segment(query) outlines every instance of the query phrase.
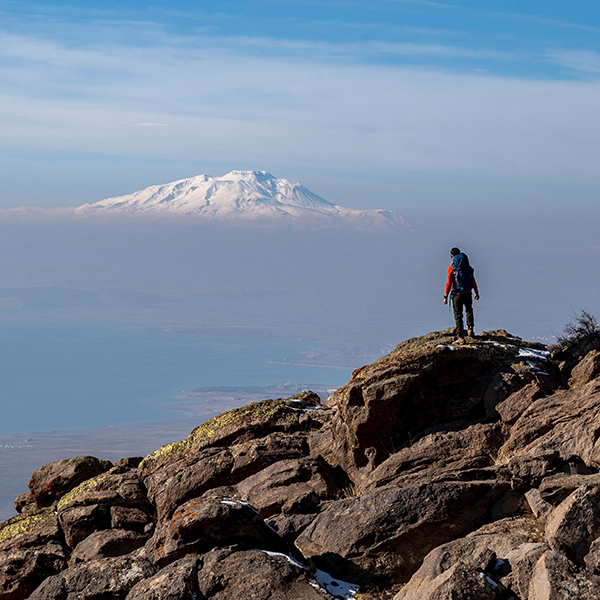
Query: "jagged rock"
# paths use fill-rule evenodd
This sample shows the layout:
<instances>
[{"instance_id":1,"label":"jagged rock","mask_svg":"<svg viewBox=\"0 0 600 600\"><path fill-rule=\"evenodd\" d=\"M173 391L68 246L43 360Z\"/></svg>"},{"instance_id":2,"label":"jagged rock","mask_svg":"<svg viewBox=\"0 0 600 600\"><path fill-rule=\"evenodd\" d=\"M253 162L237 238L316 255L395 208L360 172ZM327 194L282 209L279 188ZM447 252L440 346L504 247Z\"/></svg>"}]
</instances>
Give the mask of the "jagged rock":
<instances>
[{"instance_id":1,"label":"jagged rock","mask_svg":"<svg viewBox=\"0 0 600 600\"><path fill-rule=\"evenodd\" d=\"M71 556L71 562L75 563L104 558L121 556L132 552L143 546L149 537L130 531L115 529L107 529L100 531L94 532L77 545Z\"/></svg>"},{"instance_id":2,"label":"jagged rock","mask_svg":"<svg viewBox=\"0 0 600 600\"><path fill-rule=\"evenodd\" d=\"M190 556L179 560L162 569L155 575L138 583L132 588L127 596L126 600L189 600L198 595L197 573L199 561L197 556Z\"/></svg>"},{"instance_id":3,"label":"jagged rock","mask_svg":"<svg viewBox=\"0 0 600 600\"><path fill-rule=\"evenodd\" d=\"M22 600L29 597L32 591L47 578L56 574L66 567L67 563L66 557L61 544L51 542L40 546L8 549L0 551L0 597L4 600Z\"/></svg>"},{"instance_id":4,"label":"jagged rock","mask_svg":"<svg viewBox=\"0 0 600 600\"><path fill-rule=\"evenodd\" d=\"M581 458L587 465L600 466L600 439L597 434L600 429L600 381L595 380L590 383L575 389L561 390L550 396L536 400L519 418L512 427L507 442L500 450L499 459L508 461L513 455L538 455L557 451L564 460L575 455ZM575 430L578 435L572 435Z\"/></svg>"},{"instance_id":5,"label":"jagged rock","mask_svg":"<svg viewBox=\"0 0 600 600\"><path fill-rule=\"evenodd\" d=\"M152 521L148 514L143 510L135 508L130 508L119 506L111 506L110 510L111 518L111 527L135 531L139 533L145 531Z\"/></svg>"},{"instance_id":6,"label":"jagged rock","mask_svg":"<svg viewBox=\"0 0 600 600\"><path fill-rule=\"evenodd\" d=\"M29 600L97 600L101 598L115 600L125 599L128 593L135 584L153 575L155 572L148 560L143 556L143 552L138 551L126 556L114 558L108 558L81 563L70 567L62 572L47 579L30 595Z\"/></svg>"},{"instance_id":7,"label":"jagged rock","mask_svg":"<svg viewBox=\"0 0 600 600\"><path fill-rule=\"evenodd\" d=\"M257 509L263 518L267 518L278 512L291 513L306 513L314 512L322 501L339 497L341 491L335 481L331 467L322 459L304 458L305 459L279 461L256 474L244 480L236 486L241 499L250 503Z\"/></svg>"},{"instance_id":8,"label":"jagged rock","mask_svg":"<svg viewBox=\"0 0 600 600\"><path fill-rule=\"evenodd\" d=\"M584 560L587 570L592 574L600 576L600 536L591 544L589 553L585 556Z\"/></svg>"},{"instance_id":9,"label":"jagged rock","mask_svg":"<svg viewBox=\"0 0 600 600\"><path fill-rule=\"evenodd\" d=\"M61 511L60 516L60 523L68 546L73 549L88 536L97 531L109 528L111 523L110 507L102 504L95 504L86 506L76 506L67 508Z\"/></svg>"},{"instance_id":10,"label":"jagged rock","mask_svg":"<svg viewBox=\"0 0 600 600\"><path fill-rule=\"evenodd\" d=\"M508 469L513 479L512 483L513 487L523 487L526 489L532 487L537 487L543 478L555 473L557 467L560 462L560 458L557 451L529 455L517 455L512 457L508 463Z\"/></svg>"},{"instance_id":11,"label":"jagged rock","mask_svg":"<svg viewBox=\"0 0 600 600\"><path fill-rule=\"evenodd\" d=\"M531 405L533 401L545 395L545 391L538 381L532 381L524 387L516 390L507 398L501 402L495 405L495 409L504 423L511 424L515 422L527 408Z\"/></svg>"},{"instance_id":12,"label":"jagged rock","mask_svg":"<svg viewBox=\"0 0 600 600\"><path fill-rule=\"evenodd\" d=\"M17 548L23 548L35 546L40 546L50 542L56 542L60 541L60 529L56 515L51 510L47 509L31 515L19 515L1 523L0 524L0 551Z\"/></svg>"},{"instance_id":13,"label":"jagged rock","mask_svg":"<svg viewBox=\"0 0 600 600\"><path fill-rule=\"evenodd\" d=\"M407 582L418 568L423 558L436 546L466 534L480 526L488 517L493 506L506 491L509 485L493 481L480 482L451 482L387 487L365 492L359 496L334 502L313 521L298 538L295 544L305 557L310 559L320 568L335 576L361 584L375 583L382 584Z\"/></svg>"},{"instance_id":14,"label":"jagged rock","mask_svg":"<svg viewBox=\"0 0 600 600\"><path fill-rule=\"evenodd\" d=\"M506 399L510 391L503 397L498 391L493 400L484 401L485 394L499 372L515 371L517 363L523 363L523 371L535 372L518 353L524 343L504 332L483 333L475 343L453 348L449 347L453 342L450 330L409 340L398 346L395 351L354 373L350 383L336 391L328 401L328 406L335 406L337 410L332 417L332 449L325 458L334 464L340 464L354 482L359 484L394 451L436 424L482 419L489 415L491 404Z\"/></svg>"},{"instance_id":15,"label":"jagged rock","mask_svg":"<svg viewBox=\"0 0 600 600\"><path fill-rule=\"evenodd\" d=\"M14 504L15 511L20 514L28 515L34 513L39 512L40 509L37 504L31 492L27 492L20 495L15 499Z\"/></svg>"},{"instance_id":16,"label":"jagged rock","mask_svg":"<svg viewBox=\"0 0 600 600\"><path fill-rule=\"evenodd\" d=\"M540 497L553 506L557 506L571 494L580 487L585 485L594 486L600 486L600 474L580 475L572 475L564 473L557 473L557 474L544 478L539 487Z\"/></svg>"},{"instance_id":17,"label":"jagged rock","mask_svg":"<svg viewBox=\"0 0 600 600\"><path fill-rule=\"evenodd\" d=\"M29 489L35 501L39 507L49 507L62 498L65 494L84 481L108 470L113 466L110 461L100 460L91 456L81 456L46 464L32 473L29 483Z\"/></svg>"},{"instance_id":18,"label":"jagged rock","mask_svg":"<svg viewBox=\"0 0 600 600\"><path fill-rule=\"evenodd\" d=\"M527 598L530 577L535 563L548 548L541 540L543 532L536 520L530 517L518 517L505 519L485 526L465 537L437 547L427 555L419 569L393 600L439 600L500 598L504 599L518 597ZM531 542L536 539L541 541Z\"/></svg>"},{"instance_id":19,"label":"jagged rock","mask_svg":"<svg viewBox=\"0 0 600 600\"><path fill-rule=\"evenodd\" d=\"M572 369L570 378L568 383L570 387L574 388L588 383L600 375L600 351L593 349L588 352L584 359L580 362Z\"/></svg>"},{"instance_id":20,"label":"jagged rock","mask_svg":"<svg viewBox=\"0 0 600 600\"><path fill-rule=\"evenodd\" d=\"M546 526L546 535L550 549L562 552L573 562L578 565L582 565L584 557L588 554L592 542L600 536L600 487L583 486L574 492L549 514Z\"/></svg>"},{"instance_id":21,"label":"jagged rock","mask_svg":"<svg viewBox=\"0 0 600 600\"><path fill-rule=\"evenodd\" d=\"M494 459L504 440L500 424L483 424L479 423L453 431L439 431L425 436L410 446L399 451L392 455L372 472L359 486L359 492L384 486L393 482L402 483L436 479L440 480L444 478L457 479L457 474L464 471L466 477L473 479L473 470L480 471L495 464ZM490 478L490 472L484 472L486 480Z\"/></svg>"},{"instance_id":22,"label":"jagged rock","mask_svg":"<svg viewBox=\"0 0 600 600\"><path fill-rule=\"evenodd\" d=\"M229 411L208 420L194 429L186 440L171 443L157 450L144 459L140 465L140 475L145 478L158 469L179 461L191 452L213 447L223 448L265 437L277 432L289 434L310 429L313 425L320 426L319 420L305 411L320 406L320 398L312 392L306 391L286 399L267 400L249 404L243 407Z\"/></svg>"},{"instance_id":23,"label":"jagged rock","mask_svg":"<svg viewBox=\"0 0 600 600\"><path fill-rule=\"evenodd\" d=\"M85 481L62 497L57 506L58 516L68 545L73 548L94 531L111 528L113 520L112 510L114 507L131 508L138 511L144 508L150 509L145 491L135 472L115 473L111 471L103 473Z\"/></svg>"},{"instance_id":24,"label":"jagged rock","mask_svg":"<svg viewBox=\"0 0 600 600\"><path fill-rule=\"evenodd\" d=\"M317 514L282 514L280 513L270 518L266 519L267 524L272 527L289 546L292 546L295 540L306 527L316 518Z\"/></svg>"},{"instance_id":25,"label":"jagged rock","mask_svg":"<svg viewBox=\"0 0 600 600\"><path fill-rule=\"evenodd\" d=\"M247 599L258 600L325 600L331 597L319 588L309 577L308 569L283 554L268 553L258 550L235 551L235 548L216 549L202 558L203 565L198 574L198 580L201 598L216 600Z\"/></svg>"},{"instance_id":26,"label":"jagged rock","mask_svg":"<svg viewBox=\"0 0 600 600\"><path fill-rule=\"evenodd\" d=\"M281 539L274 530L269 527L252 507L245 503L229 499L207 498L196 498L185 503L174 512L170 520L158 526L153 536L146 545L148 555L153 564L162 567L188 554L196 554L208 551L215 547L236 544L244 544L269 550L282 550L284 546Z\"/></svg>"},{"instance_id":27,"label":"jagged rock","mask_svg":"<svg viewBox=\"0 0 600 600\"><path fill-rule=\"evenodd\" d=\"M541 495L539 489L535 488L529 490L525 493L525 497L529 505L532 512L536 518L546 518L553 509L552 505L544 500Z\"/></svg>"},{"instance_id":28,"label":"jagged rock","mask_svg":"<svg viewBox=\"0 0 600 600\"><path fill-rule=\"evenodd\" d=\"M592 575L587 575L579 569L561 553L554 551L547 551L539 559L535 566L529 588L528 600L600 600L600 579Z\"/></svg>"},{"instance_id":29,"label":"jagged rock","mask_svg":"<svg viewBox=\"0 0 600 600\"><path fill-rule=\"evenodd\" d=\"M212 488L236 484L272 464L281 460L305 457L309 451L305 435L274 433L263 438L252 440L226 448L207 447L199 450L193 449L186 452L178 452L176 460L170 461L165 465L155 462L143 463L140 467L140 474L148 491L148 496L156 507L159 519L168 518L175 508L189 499L200 496L206 491Z\"/></svg>"},{"instance_id":30,"label":"jagged rock","mask_svg":"<svg viewBox=\"0 0 600 600\"><path fill-rule=\"evenodd\" d=\"M114 465L112 472L117 474L124 473L128 471L136 469L142 461L144 457L126 457L128 458L123 458L117 461Z\"/></svg>"}]
</instances>

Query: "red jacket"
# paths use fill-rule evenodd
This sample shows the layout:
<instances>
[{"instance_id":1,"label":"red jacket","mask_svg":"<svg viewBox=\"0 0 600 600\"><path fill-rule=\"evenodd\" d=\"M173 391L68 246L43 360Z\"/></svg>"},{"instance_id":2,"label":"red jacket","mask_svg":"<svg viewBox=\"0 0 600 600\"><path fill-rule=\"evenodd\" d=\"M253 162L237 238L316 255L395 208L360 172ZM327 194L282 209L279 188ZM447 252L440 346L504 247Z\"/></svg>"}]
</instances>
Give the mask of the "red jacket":
<instances>
[{"instance_id":1,"label":"red jacket","mask_svg":"<svg viewBox=\"0 0 600 600\"><path fill-rule=\"evenodd\" d=\"M456 283L454 274L452 264L448 268L448 272L446 285L445 292L445 296L448 296L452 287L454 287ZM474 291L478 296L478 289L477 284L474 277ZM468 292L457 292L460 293L471 293L470 291Z\"/></svg>"}]
</instances>

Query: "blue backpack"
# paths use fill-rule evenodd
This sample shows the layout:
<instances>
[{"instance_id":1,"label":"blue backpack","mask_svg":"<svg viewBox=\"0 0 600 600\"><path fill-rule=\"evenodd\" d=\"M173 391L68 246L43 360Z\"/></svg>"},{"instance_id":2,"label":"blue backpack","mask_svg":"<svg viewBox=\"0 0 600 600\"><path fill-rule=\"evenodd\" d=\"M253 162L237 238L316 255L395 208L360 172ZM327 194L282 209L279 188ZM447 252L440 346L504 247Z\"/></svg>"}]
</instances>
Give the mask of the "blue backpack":
<instances>
[{"instance_id":1,"label":"blue backpack","mask_svg":"<svg viewBox=\"0 0 600 600\"><path fill-rule=\"evenodd\" d=\"M456 283L452 293L469 292L474 288L474 269L470 266L468 257L465 253L460 253L453 258L452 263L452 267Z\"/></svg>"}]
</instances>

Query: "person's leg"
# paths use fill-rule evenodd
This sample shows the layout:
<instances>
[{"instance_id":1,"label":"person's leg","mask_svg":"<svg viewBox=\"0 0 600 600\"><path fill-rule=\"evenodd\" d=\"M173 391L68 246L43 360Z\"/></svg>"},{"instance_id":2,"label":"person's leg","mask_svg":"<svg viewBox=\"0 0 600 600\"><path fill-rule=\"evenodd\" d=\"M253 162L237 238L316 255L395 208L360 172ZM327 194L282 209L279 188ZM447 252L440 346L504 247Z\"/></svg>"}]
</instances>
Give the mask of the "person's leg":
<instances>
[{"instance_id":1,"label":"person's leg","mask_svg":"<svg viewBox=\"0 0 600 600\"><path fill-rule=\"evenodd\" d=\"M456 327L455 328L455 335L458 337L463 338L465 334L463 320L463 298L464 294L455 294L453 301L454 314Z\"/></svg>"},{"instance_id":2,"label":"person's leg","mask_svg":"<svg viewBox=\"0 0 600 600\"><path fill-rule=\"evenodd\" d=\"M474 335L474 321L473 302L473 298L471 293L467 294L461 294L461 296L464 296L463 302L464 304L466 316L466 321L467 327L469 331L469 335Z\"/></svg>"}]
</instances>

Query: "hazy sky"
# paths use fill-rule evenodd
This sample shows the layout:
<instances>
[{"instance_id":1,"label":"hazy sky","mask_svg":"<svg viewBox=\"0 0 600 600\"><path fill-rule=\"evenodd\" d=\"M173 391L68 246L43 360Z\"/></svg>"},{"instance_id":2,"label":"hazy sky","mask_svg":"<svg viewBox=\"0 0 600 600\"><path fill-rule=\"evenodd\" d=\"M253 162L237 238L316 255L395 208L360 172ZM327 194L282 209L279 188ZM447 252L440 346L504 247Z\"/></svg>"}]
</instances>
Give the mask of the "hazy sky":
<instances>
[{"instance_id":1,"label":"hazy sky","mask_svg":"<svg viewBox=\"0 0 600 600\"><path fill-rule=\"evenodd\" d=\"M596 0L438 0L258 0L202 1L111 2L22 2L0 1L0 208L24 205L75 205L202 173L221 175L233 169L257 169L299 181L331 202L358 208L391 207L413 220L417 213L452 208L475 210L578 212L600 217L600 117L600 3Z\"/></svg>"}]
</instances>

